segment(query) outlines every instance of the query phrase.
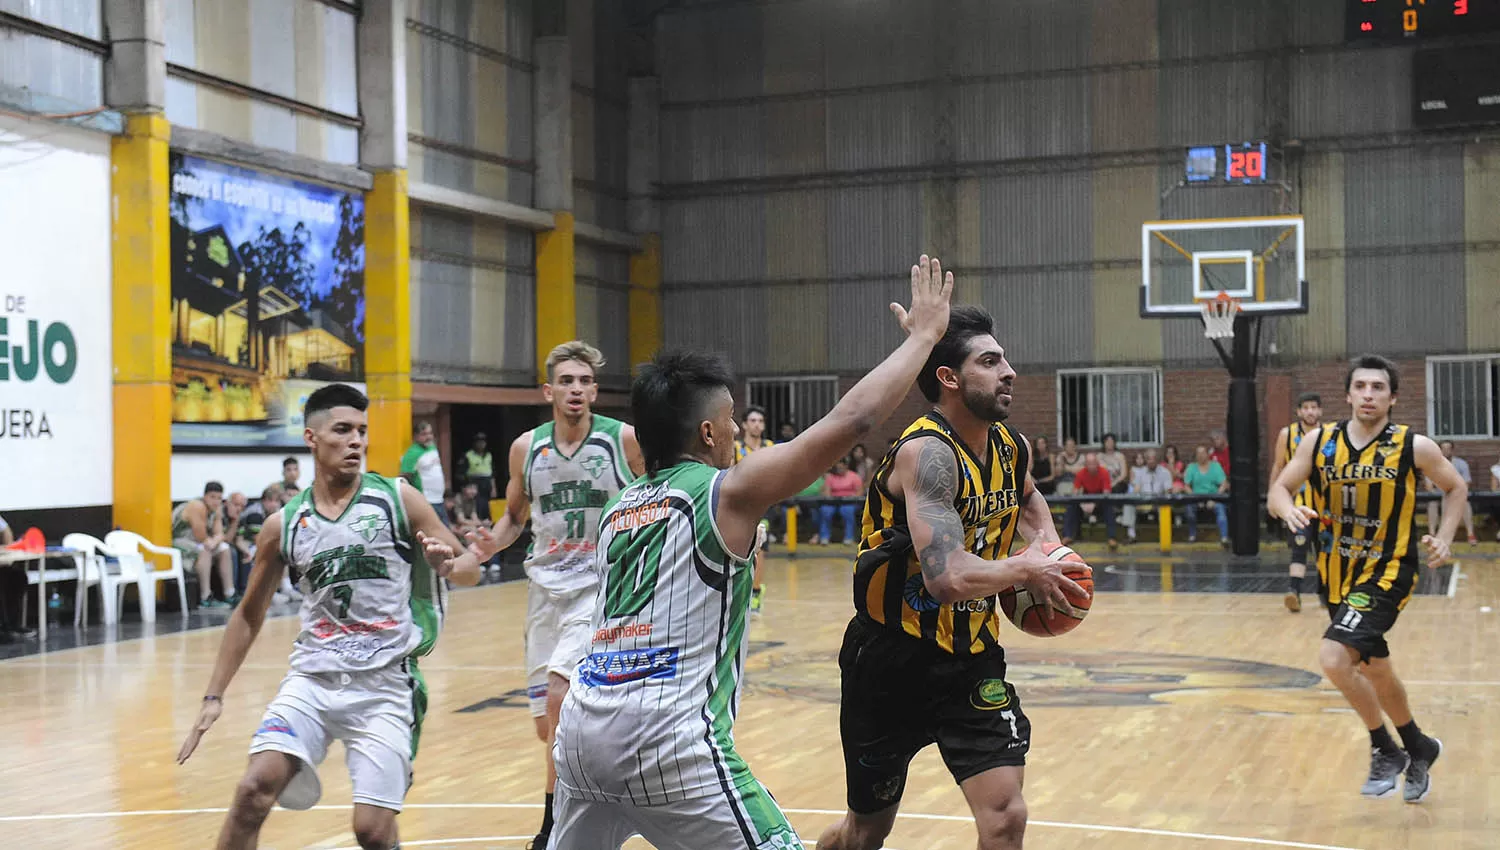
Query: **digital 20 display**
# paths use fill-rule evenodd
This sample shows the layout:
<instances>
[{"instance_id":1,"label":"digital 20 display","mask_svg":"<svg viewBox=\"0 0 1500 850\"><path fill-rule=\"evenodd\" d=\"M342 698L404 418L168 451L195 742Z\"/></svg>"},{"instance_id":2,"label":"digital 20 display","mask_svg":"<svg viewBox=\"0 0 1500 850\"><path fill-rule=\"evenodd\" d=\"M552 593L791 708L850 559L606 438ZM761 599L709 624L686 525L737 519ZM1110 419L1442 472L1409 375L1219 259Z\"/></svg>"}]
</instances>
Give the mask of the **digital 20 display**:
<instances>
[{"instance_id":1,"label":"digital 20 display","mask_svg":"<svg viewBox=\"0 0 1500 850\"><path fill-rule=\"evenodd\" d=\"M1223 183L1244 184L1265 183L1268 178L1268 148L1265 142L1243 142L1245 143L1192 147L1187 150L1185 165L1185 181L1192 184Z\"/></svg>"}]
</instances>

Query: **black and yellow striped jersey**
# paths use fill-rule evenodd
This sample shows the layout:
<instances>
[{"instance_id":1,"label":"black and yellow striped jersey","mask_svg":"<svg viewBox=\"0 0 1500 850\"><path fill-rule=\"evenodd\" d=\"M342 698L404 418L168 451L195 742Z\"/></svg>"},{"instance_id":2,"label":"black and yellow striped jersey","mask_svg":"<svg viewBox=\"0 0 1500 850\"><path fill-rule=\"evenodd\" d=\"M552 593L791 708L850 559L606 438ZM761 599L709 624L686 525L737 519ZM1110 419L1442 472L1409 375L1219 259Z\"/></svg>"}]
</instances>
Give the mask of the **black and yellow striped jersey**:
<instances>
[{"instance_id":1,"label":"black and yellow striped jersey","mask_svg":"<svg viewBox=\"0 0 1500 850\"><path fill-rule=\"evenodd\" d=\"M742 460L752 452L759 449L751 449L742 438L734 440L734 461L737 463ZM776 445L774 441L763 437L759 448L764 448Z\"/></svg>"},{"instance_id":2,"label":"black and yellow striped jersey","mask_svg":"<svg viewBox=\"0 0 1500 850\"><path fill-rule=\"evenodd\" d=\"M1376 583L1382 590L1397 592L1404 604L1414 589L1418 568L1418 547L1414 521L1418 481L1414 452L1414 435L1406 425L1389 424L1363 448L1352 445L1347 420L1322 427L1308 437L1317 440L1309 482L1314 508L1320 512L1318 568L1331 605L1341 602L1354 586Z\"/></svg>"},{"instance_id":3,"label":"black and yellow striped jersey","mask_svg":"<svg viewBox=\"0 0 1500 850\"><path fill-rule=\"evenodd\" d=\"M1308 429L1299 419L1291 423L1287 428L1287 437L1282 447L1283 453L1282 463L1289 463L1294 456L1303 438L1309 434L1315 432L1319 426ZM1297 506L1313 506L1310 485L1305 484L1294 496L1293 503Z\"/></svg>"},{"instance_id":4,"label":"black and yellow striped jersey","mask_svg":"<svg viewBox=\"0 0 1500 850\"><path fill-rule=\"evenodd\" d=\"M957 464L959 485L954 507L964 527L966 550L989 560L1007 557L1016 531L1029 464L1029 445L1022 436L1002 423L991 424L983 459L975 456L936 409L910 425L881 462L869 488L863 522L863 532L854 575L854 603L859 615L881 626L933 643L943 650L958 656L976 655L998 647L999 623L995 596L944 605L928 594L907 522L906 505L890 496L887 483L900 447L921 437L940 440L952 450Z\"/></svg>"}]
</instances>

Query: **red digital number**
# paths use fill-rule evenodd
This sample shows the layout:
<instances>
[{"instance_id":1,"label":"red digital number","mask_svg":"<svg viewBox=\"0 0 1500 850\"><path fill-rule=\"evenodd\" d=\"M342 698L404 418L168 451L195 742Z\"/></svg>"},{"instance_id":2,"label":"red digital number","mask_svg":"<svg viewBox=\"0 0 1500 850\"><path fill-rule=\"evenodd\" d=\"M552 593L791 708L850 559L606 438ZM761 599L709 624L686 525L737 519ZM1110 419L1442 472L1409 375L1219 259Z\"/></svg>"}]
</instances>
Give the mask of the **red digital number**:
<instances>
[{"instance_id":1,"label":"red digital number","mask_svg":"<svg viewBox=\"0 0 1500 850\"><path fill-rule=\"evenodd\" d=\"M1245 178L1258 179L1264 177L1263 162L1262 155L1257 151L1250 151L1245 153Z\"/></svg>"},{"instance_id":2,"label":"red digital number","mask_svg":"<svg viewBox=\"0 0 1500 850\"><path fill-rule=\"evenodd\" d=\"M1231 152L1230 157L1229 175L1231 179L1244 179L1246 175L1245 172L1245 162L1246 156L1244 152Z\"/></svg>"},{"instance_id":3,"label":"red digital number","mask_svg":"<svg viewBox=\"0 0 1500 850\"><path fill-rule=\"evenodd\" d=\"M1468 0L1455 0L1454 5L1454 13L1456 16L1467 15L1469 10Z\"/></svg>"}]
</instances>

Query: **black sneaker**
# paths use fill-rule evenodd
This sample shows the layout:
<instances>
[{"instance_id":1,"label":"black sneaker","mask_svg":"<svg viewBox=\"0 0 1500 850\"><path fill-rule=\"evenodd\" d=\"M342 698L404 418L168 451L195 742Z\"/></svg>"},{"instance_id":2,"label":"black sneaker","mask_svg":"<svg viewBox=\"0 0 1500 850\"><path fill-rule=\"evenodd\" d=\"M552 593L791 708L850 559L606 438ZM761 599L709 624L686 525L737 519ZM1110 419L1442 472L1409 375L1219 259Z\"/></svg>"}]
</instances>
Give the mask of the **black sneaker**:
<instances>
[{"instance_id":1,"label":"black sneaker","mask_svg":"<svg viewBox=\"0 0 1500 850\"><path fill-rule=\"evenodd\" d=\"M1398 778L1407 768L1411 761L1405 750L1384 751L1377 747L1372 747L1371 765L1369 775L1361 791L1362 796L1373 798L1382 798L1395 793Z\"/></svg>"},{"instance_id":2,"label":"black sneaker","mask_svg":"<svg viewBox=\"0 0 1500 850\"><path fill-rule=\"evenodd\" d=\"M1442 741L1428 735L1426 739L1431 748L1420 754L1412 756L1404 778L1403 796L1405 803L1421 803L1428 795L1431 789L1430 768L1442 753Z\"/></svg>"},{"instance_id":3,"label":"black sneaker","mask_svg":"<svg viewBox=\"0 0 1500 850\"><path fill-rule=\"evenodd\" d=\"M550 839L550 832L539 832L531 842L527 844L526 850L547 850Z\"/></svg>"}]
</instances>

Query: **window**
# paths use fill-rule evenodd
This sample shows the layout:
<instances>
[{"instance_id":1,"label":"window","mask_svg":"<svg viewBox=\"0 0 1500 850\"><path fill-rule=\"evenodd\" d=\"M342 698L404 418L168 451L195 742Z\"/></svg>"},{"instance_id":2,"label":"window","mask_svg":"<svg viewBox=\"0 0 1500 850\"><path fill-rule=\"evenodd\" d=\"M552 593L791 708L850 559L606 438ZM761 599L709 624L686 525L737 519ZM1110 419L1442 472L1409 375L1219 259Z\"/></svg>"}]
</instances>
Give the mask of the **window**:
<instances>
[{"instance_id":1,"label":"window","mask_svg":"<svg viewBox=\"0 0 1500 850\"><path fill-rule=\"evenodd\" d=\"M1057 374L1058 406L1058 426L1056 442L1060 446L1065 438L1072 436L1082 445L1098 445L1105 433L1115 433L1119 446L1155 446L1161 443L1162 428L1160 371L1155 369L1097 369L1093 370L1060 370Z\"/></svg>"},{"instance_id":2,"label":"window","mask_svg":"<svg viewBox=\"0 0 1500 850\"><path fill-rule=\"evenodd\" d=\"M1468 355L1448 357L1432 357L1427 360L1427 390L1428 434L1434 438L1469 439L1487 439L1500 436L1500 403L1495 390L1500 383L1500 355Z\"/></svg>"},{"instance_id":3,"label":"window","mask_svg":"<svg viewBox=\"0 0 1500 850\"><path fill-rule=\"evenodd\" d=\"M774 440L779 439L778 432L782 422L791 422L799 432L827 414L837 402L840 396L837 376L820 377L751 378L747 379L747 396L749 404L765 408L767 421L767 436Z\"/></svg>"}]
</instances>

